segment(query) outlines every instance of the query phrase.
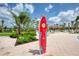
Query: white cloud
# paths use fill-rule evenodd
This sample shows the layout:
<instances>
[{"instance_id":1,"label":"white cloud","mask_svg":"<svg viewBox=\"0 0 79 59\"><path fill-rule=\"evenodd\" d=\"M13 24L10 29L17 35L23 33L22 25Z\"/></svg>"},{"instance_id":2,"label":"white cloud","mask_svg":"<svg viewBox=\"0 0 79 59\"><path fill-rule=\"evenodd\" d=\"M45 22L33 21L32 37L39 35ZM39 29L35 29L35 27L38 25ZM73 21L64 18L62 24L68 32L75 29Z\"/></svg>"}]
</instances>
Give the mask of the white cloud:
<instances>
[{"instance_id":1,"label":"white cloud","mask_svg":"<svg viewBox=\"0 0 79 59\"><path fill-rule=\"evenodd\" d=\"M45 8L45 11L48 12L49 12L48 8Z\"/></svg>"},{"instance_id":2,"label":"white cloud","mask_svg":"<svg viewBox=\"0 0 79 59\"><path fill-rule=\"evenodd\" d=\"M61 20L59 17L50 17L49 20L50 21L57 23Z\"/></svg>"},{"instance_id":3,"label":"white cloud","mask_svg":"<svg viewBox=\"0 0 79 59\"><path fill-rule=\"evenodd\" d=\"M6 3L0 3L0 7L7 7L9 5Z\"/></svg>"},{"instance_id":4,"label":"white cloud","mask_svg":"<svg viewBox=\"0 0 79 59\"><path fill-rule=\"evenodd\" d=\"M16 6L12 9L18 12L19 11L23 11L23 4L21 2L20 4L16 4Z\"/></svg>"},{"instance_id":5,"label":"white cloud","mask_svg":"<svg viewBox=\"0 0 79 59\"><path fill-rule=\"evenodd\" d=\"M0 7L0 22L2 20L6 21L4 23L5 26L12 27L14 25L10 24L15 22L13 18L12 17L11 13L4 7ZM4 18L4 16L5 16L5 17Z\"/></svg>"},{"instance_id":6,"label":"white cloud","mask_svg":"<svg viewBox=\"0 0 79 59\"><path fill-rule=\"evenodd\" d=\"M23 11L23 4L21 2L20 4L16 4L16 6L12 9L15 14L17 15L21 12Z\"/></svg>"},{"instance_id":7,"label":"white cloud","mask_svg":"<svg viewBox=\"0 0 79 59\"><path fill-rule=\"evenodd\" d=\"M50 4L49 5L49 6L45 8L45 11L48 12L54 7Z\"/></svg>"},{"instance_id":8,"label":"white cloud","mask_svg":"<svg viewBox=\"0 0 79 59\"><path fill-rule=\"evenodd\" d=\"M77 9L64 11L59 12L57 16L53 17L51 17L47 20L50 22L51 21L53 23L59 23L59 24L64 22L68 23L75 20L78 15L79 17L79 7L75 8Z\"/></svg>"},{"instance_id":9,"label":"white cloud","mask_svg":"<svg viewBox=\"0 0 79 59\"><path fill-rule=\"evenodd\" d=\"M74 12L75 15L78 16L79 16L79 7L77 7Z\"/></svg>"},{"instance_id":10,"label":"white cloud","mask_svg":"<svg viewBox=\"0 0 79 59\"><path fill-rule=\"evenodd\" d=\"M7 8L8 4L4 4L5 6L0 7L0 21L3 20L5 21L4 25L5 23L5 26L12 27L13 25L14 23L15 25L15 21L11 14L7 9L6 6ZM28 12L33 13L34 12L34 8L32 4L24 4L24 7L23 4L19 3L21 4L18 4L14 7L13 7L12 11L15 12L16 15L20 15L19 14L22 10L23 12L25 7L25 12L28 8ZM1 5L3 5L2 3ZM5 17L4 18L4 16L5 16Z\"/></svg>"},{"instance_id":11,"label":"white cloud","mask_svg":"<svg viewBox=\"0 0 79 59\"><path fill-rule=\"evenodd\" d=\"M61 17L61 22L69 22L74 20L74 10L69 10L67 11L61 12L57 15L60 19Z\"/></svg>"},{"instance_id":12,"label":"white cloud","mask_svg":"<svg viewBox=\"0 0 79 59\"><path fill-rule=\"evenodd\" d=\"M19 3L21 4L17 4L13 9L13 11L17 14L18 14L23 11L27 11L32 14L34 11L34 6L31 4L25 4Z\"/></svg>"},{"instance_id":13,"label":"white cloud","mask_svg":"<svg viewBox=\"0 0 79 59\"><path fill-rule=\"evenodd\" d=\"M38 18L37 20L40 21L42 19Z\"/></svg>"},{"instance_id":14,"label":"white cloud","mask_svg":"<svg viewBox=\"0 0 79 59\"><path fill-rule=\"evenodd\" d=\"M8 7L8 4L6 3L3 4L7 7Z\"/></svg>"},{"instance_id":15,"label":"white cloud","mask_svg":"<svg viewBox=\"0 0 79 59\"><path fill-rule=\"evenodd\" d=\"M34 6L31 4L25 4L25 8L29 10L30 13L33 13L34 11Z\"/></svg>"}]
</instances>

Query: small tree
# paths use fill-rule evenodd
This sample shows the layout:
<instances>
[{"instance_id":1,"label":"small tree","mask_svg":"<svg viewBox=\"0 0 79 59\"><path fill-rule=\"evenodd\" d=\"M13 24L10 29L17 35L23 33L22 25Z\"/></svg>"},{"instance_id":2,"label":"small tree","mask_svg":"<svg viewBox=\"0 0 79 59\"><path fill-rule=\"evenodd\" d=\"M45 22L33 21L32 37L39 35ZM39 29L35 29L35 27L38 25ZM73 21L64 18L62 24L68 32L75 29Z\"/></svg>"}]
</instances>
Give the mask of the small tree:
<instances>
[{"instance_id":1,"label":"small tree","mask_svg":"<svg viewBox=\"0 0 79 59\"><path fill-rule=\"evenodd\" d=\"M4 20L1 20L2 26L0 27L2 27L1 31L4 32Z\"/></svg>"},{"instance_id":2,"label":"small tree","mask_svg":"<svg viewBox=\"0 0 79 59\"><path fill-rule=\"evenodd\" d=\"M20 25L24 25L23 26L22 28L28 31L29 29L30 22L31 20L28 13L26 12L21 12L19 16L20 20Z\"/></svg>"},{"instance_id":3,"label":"small tree","mask_svg":"<svg viewBox=\"0 0 79 59\"><path fill-rule=\"evenodd\" d=\"M20 35L21 33L21 25L23 25L23 29L25 25L26 26L27 24L27 29L29 25L30 19L29 15L25 12L21 12L18 17L15 13L14 14L11 10L10 12L12 15L14 17L17 29L17 35Z\"/></svg>"},{"instance_id":4,"label":"small tree","mask_svg":"<svg viewBox=\"0 0 79 59\"><path fill-rule=\"evenodd\" d=\"M38 29L39 24L39 20L38 22L37 17L34 21L33 19L33 24L34 24L36 29Z\"/></svg>"},{"instance_id":5,"label":"small tree","mask_svg":"<svg viewBox=\"0 0 79 59\"><path fill-rule=\"evenodd\" d=\"M63 27L65 31L66 28L66 23L63 23Z\"/></svg>"},{"instance_id":6,"label":"small tree","mask_svg":"<svg viewBox=\"0 0 79 59\"><path fill-rule=\"evenodd\" d=\"M79 27L79 16L77 16L75 20L75 23L76 33Z\"/></svg>"},{"instance_id":7,"label":"small tree","mask_svg":"<svg viewBox=\"0 0 79 59\"><path fill-rule=\"evenodd\" d=\"M68 30L70 33L70 23L68 23Z\"/></svg>"},{"instance_id":8,"label":"small tree","mask_svg":"<svg viewBox=\"0 0 79 59\"><path fill-rule=\"evenodd\" d=\"M74 28L74 21L71 21L71 27L73 31Z\"/></svg>"}]
</instances>

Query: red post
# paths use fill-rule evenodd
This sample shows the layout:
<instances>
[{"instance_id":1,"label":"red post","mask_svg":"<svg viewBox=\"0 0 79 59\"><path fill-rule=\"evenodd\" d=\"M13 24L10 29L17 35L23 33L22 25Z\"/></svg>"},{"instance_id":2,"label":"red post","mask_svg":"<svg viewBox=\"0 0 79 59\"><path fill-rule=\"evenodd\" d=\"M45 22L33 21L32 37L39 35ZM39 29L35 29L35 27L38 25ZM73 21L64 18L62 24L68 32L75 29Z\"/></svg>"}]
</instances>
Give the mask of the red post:
<instances>
[{"instance_id":1,"label":"red post","mask_svg":"<svg viewBox=\"0 0 79 59\"><path fill-rule=\"evenodd\" d=\"M41 20L40 21L40 25L39 29L40 33L40 50L41 54L47 53L46 52L46 35L47 27L46 23L47 25L46 18L43 16Z\"/></svg>"}]
</instances>

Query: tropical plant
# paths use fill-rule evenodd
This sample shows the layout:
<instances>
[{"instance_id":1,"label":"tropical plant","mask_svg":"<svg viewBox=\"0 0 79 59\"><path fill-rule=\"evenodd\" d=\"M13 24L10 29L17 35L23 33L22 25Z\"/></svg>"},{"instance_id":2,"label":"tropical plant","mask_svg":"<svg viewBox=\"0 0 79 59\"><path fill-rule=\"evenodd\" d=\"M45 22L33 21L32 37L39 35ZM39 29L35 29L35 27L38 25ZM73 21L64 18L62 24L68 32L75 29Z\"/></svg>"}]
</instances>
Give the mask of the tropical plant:
<instances>
[{"instance_id":1,"label":"tropical plant","mask_svg":"<svg viewBox=\"0 0 79 59\"><path fill-rule=\"evenodd\" d=\"M66 23L63 23L63 27L65 31L66 28Z\"/></svg>"},{"instance_id":2,"label":"tropical plant","mask_svg":"<svg viewBox=\"0 0 79 59\"><path fill-rule=\"evenodd\" d=\"M18 17L15 13L14 14L11 10L10 12L14 18L16 23L17 29L17 35L20 35L21 33L21 28L23 25L23 29L26 24L27 24L27 28L29 25L30 19L29 15L25 12L21 12Z\"/></svg>"},{"instance_id":3,"label":"tropical plant","mask_svg":"<svg viewBox=\"0 0 79 59\"><path fill-rule=\"evenodd\" d=\"M71 28L73 31L74 27L74 21L71 21Z\"/></svg>"},{"instance_id":4,"label":"tropical plant","mask_svg":"<svg viewBox=\"0 0 79 59\"><path fill-rule=\"evenodd\" d=\"M39 19L38 21L36 17L32 22L33 26L31 26L35 28L38 29L39 23Z\"/></svg>"},{"instance_id":5,"label":"tropical plant","mask_svg":"<svg viewBox=\"0 0 79 59\"><path fill-rule=\"evenodd\" d=\"M75 23L76 33L79 27L79 16L77 16L75 20Z\"/></svg>"},{"instance_id":6,"label":"tropical plant","mask_svg":"<svg viewBox=\"0 0 79 59\"><path fill-rule=\"evenodd\" d=\"M1 20L2 26L1 27L1 31L4 32L4 20Z\"/></svg>"},{"instance_id":7,"label":"tropical plant","mask_svg":"<svg viewBox=\"0 0 79 59\"><path fill-rule=\"evenodd\" d=\"M70 23L68 23L68 30L70 33Z\"/></svg>"},{"instance_id":8,"label":"tropical plant","mask_svg":"<svg viewBox=\"0 0 79 59\"><path fill-rule=\"evenodd\" d=\"M31 21L28 13L26 12L21 12L19 16L20 20L20 24L21 24L23 29L25 30L29 30L30 21Z\"/></svg>"}]
</instances>

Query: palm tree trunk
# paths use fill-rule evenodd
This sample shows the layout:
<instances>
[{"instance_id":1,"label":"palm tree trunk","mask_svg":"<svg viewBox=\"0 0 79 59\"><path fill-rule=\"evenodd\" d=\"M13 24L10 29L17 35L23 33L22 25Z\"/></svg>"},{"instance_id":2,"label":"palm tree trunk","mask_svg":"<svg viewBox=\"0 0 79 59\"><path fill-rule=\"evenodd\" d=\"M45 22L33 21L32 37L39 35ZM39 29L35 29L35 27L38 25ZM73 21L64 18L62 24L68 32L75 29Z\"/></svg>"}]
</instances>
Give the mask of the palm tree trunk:
<instances>
[{"instance_id":1,"label":"palm tree trunk","mask_svg":"<svg viewBox=\"0 0 79 59\"><path fill-rule=\"evenodd\" d=\"M21 34L20 25L18 25L17 28L17 35L20 35Z\"/></svg>"},{"instance_id":2,"label":"palm tree trunk","mask_svg":"<svg viewBox=\"0 0 79 59\"><path fill-rule=\"evenodd\" d=\"M77 29L78 26L76 22L76 33L78 28Z\"/></svg>"},{"instance_id":3,"label":"palm tree trunk","mask_svg":"<svg viewBox=\"0 0 79 59\"><path fill-rule=\"evenodd\" d=\"M2 19L2 32L4 32L4 21Z\"/></svg>"},{"instance_id":4,"label":"palm tree trunk","mask_svg":"<svg viewBox=\"0 0 79 59\"><path fill-rule=\"evenodd\" d=\"M18 33L20 36L21 32L20 25L19 23Z\"/></svg>"}]
</instances>

